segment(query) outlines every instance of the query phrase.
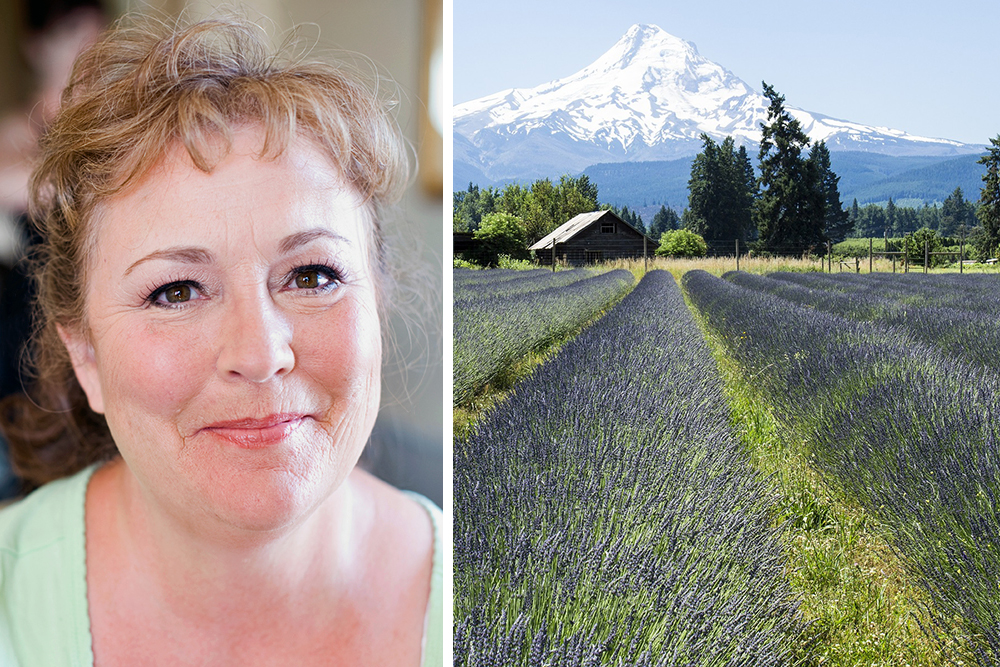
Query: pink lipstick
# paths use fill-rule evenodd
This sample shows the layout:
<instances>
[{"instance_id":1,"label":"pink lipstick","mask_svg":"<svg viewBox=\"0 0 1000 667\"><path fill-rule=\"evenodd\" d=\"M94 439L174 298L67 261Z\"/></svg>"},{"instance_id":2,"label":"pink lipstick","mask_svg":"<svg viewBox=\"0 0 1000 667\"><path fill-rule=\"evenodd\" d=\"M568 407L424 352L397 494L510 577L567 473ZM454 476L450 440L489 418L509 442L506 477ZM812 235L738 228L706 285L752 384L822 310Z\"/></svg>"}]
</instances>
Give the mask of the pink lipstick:
<instances>
[{"instance_id":1,"label":"pink lipstick","mask_svg":"<svg viewBox=\"0 0 1000 667\"><path fill-rule=\"evenodd\" d=\"M247 418L213 423L201 429L242 448L247 449L260 449L280 444L293 434L304 422L308 415L301 414L276 414L261 418Z\"/></svg>"}]
</instances>

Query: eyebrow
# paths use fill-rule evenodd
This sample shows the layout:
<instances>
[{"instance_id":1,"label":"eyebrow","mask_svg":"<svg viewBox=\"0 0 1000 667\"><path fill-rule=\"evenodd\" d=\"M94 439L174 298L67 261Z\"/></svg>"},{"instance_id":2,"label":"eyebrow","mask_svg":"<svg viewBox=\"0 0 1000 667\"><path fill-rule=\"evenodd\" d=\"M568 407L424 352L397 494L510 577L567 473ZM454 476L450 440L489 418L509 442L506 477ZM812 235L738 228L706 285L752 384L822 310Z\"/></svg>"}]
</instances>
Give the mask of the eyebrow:
<instances>
[{"instance_id":1,"label":"eyebrow","mask_svg":"<svg viewBox=\"0 0 1000 667\"><path fill-rule=\"evenodd\" d=\"M124 273L125 276L129 275L133 270L143 263L154 260L161 260L174 261L192 264L211 264L214 260L214 255L210 252L202 248L194 247L174 247L155 251L144 257L138 260L128 267Z\"/></svg>"},{"instance_id":2,"label":"eyebrow","mask_svg":"<svg viewBox=\"0 0 1000 667\"><path fill-rule=\"evenodd\" d=\"M343 243L349 246L352 244L350 240L326 228L317 227L290 235L281 241L279 248L279 253L283 255L291 252L302 246L320 238L328 238L337 242Z\"/></svg>"},{"instance_id":3,"label":"eyebrow","mask_svg":"<svg viewBox=\"0 0 1000 667\"><path fill-rule=\"evenodd\" d=\"M208 250L197 247L175 247L155 251L133 263L125 270L124 275L126 276L143 263L154 260L174 261L190 264L211 264L215 259L214 255ZM280 254L287 254L319 238L327 238L348 245L352 245L350 240L328 229L322 228L315 228L296 233L284 238L279 245Z\"/></svg>"}]
</instances>

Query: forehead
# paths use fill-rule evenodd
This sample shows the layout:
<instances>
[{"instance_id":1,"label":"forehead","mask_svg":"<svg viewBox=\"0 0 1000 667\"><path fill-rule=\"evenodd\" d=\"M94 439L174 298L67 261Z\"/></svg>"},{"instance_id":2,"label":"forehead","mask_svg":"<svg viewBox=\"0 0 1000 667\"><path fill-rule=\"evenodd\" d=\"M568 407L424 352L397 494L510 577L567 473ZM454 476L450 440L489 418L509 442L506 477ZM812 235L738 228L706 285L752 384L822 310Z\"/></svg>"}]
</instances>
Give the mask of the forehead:
<instances>
[{"instance_id":1,"label":"forehead","mask_svg":"<svg viewBox=\"0 0 1000 667\"><path fill-rule=\"evenodd\" d=\"M249 128L236 131L232 148L209 173L197 168L180 142L170 146L150 171L130 188L96 206L92 220L92 255L116 245L116 250L139 250L171 243L212 245L217 248L228 246L239 251L252 242L262 251L280 243L281 238L318 226L327 227L368 255L368 208L330 160L311 140L295 137L281 154L274 158L260 156L262 133Z\"/></svg>"}]
</instances>

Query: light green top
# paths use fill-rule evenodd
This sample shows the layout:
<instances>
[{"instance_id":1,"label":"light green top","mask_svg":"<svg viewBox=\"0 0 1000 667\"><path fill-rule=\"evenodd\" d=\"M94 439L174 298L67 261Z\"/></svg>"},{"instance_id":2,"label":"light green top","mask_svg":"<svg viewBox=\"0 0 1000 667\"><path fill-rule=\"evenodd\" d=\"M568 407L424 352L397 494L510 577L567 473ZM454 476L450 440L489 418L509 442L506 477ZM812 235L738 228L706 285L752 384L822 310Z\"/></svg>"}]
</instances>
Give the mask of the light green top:
<instances>
[{"instance_id":1,"label":"light green top","mask_svg":"<svg viewBox=\"0 0 1000 667\"><path fill-rule=\"evenodd\" d=\"M93 659L87 598L84 506L87 485L96 465L73 476L46 484L24 499L0 511L0 664L4 667L92 667ZM423 666L440 667L443 663L443 606L442 593L441 512L432 502L416 494L410 494L427 509L434 525L435 544L431 592L425 625Z\"/></svg>"}]
</instances>

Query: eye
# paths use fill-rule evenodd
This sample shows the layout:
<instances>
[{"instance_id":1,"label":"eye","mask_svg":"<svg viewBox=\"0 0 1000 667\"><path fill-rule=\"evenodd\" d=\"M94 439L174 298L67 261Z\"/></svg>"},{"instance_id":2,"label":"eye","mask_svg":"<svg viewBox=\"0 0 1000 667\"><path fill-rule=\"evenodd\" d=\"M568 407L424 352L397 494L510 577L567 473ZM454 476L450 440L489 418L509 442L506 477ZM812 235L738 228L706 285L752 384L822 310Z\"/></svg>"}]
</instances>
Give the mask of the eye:
<instances>
[{"instance_id":1,"label":"eye","mask_svg":"<svg viewBox=\"0 0 1000 667\"><path fill-rule=\"evenodd\" d=\"M291 273L289 278L286 282L287 288L300 290L323 291L334 288L342 282L342 278L338 271L325 265L310 265L295 268Z\"/></svg>"},{"instance_id":2,"label":"eye","mask_svg":"<svg viewBox=\"0 0 1000 667\"><path fill-rule=\"evenodd\" d=\"M191 281L181 281L167 284L160 287L153 291L147 299L147 302L153 305L166 308L178 306L200 298L201 287L198 283Z\"/></svg>"}]
</instances>

